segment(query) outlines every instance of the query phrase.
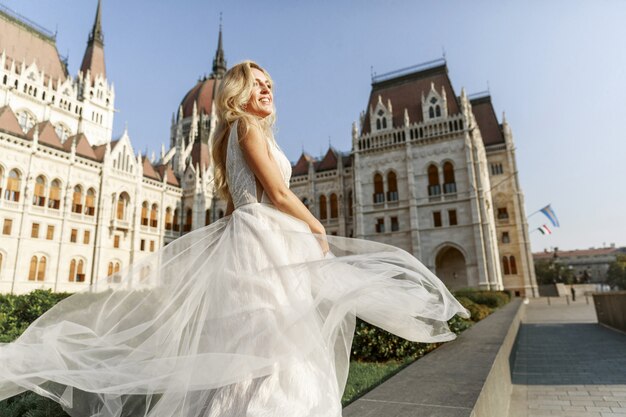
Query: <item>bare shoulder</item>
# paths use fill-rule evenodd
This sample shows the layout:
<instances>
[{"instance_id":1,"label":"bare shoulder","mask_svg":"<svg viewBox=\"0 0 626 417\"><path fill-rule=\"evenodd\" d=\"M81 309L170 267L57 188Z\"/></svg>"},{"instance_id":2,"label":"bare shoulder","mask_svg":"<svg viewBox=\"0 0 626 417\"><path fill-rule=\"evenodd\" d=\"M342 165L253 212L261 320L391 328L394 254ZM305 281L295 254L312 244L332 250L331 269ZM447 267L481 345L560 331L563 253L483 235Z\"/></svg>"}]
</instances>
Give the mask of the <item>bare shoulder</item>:
<instances>
[{"instance_id":1,"label":"bare shoulder","mask_svg":"<svg viewBox=\"0 0 626 417\"><path fill-rule=\"evenodd\" d=\"M244 152L253 154L263 150L266 155L269 148L267 140L264 133L260 127L254 123L239 123L237 127L238 131L239 144Z\"/></svg>"}]
</instances>

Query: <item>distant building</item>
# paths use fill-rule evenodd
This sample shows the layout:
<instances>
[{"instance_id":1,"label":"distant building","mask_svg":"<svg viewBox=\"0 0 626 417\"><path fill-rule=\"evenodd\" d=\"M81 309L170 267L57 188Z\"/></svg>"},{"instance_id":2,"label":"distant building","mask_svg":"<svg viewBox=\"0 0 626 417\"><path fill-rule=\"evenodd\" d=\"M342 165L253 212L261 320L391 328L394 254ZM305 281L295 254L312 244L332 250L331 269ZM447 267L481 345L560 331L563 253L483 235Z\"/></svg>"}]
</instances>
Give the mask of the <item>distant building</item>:
<instances>
[{"instance_id":1,"label":"distant building","mask_svg":"<svg viewBox=\"0 0 626 417\"><path fill-rule=\"evenodd\" d=\"M616 248L614 243L609 247L572 250L563 251L556 248L552 251L545 250L542 252L533 253L534 262L547 261L552 260L571 269L575 280L579 283L605 283L607 278L607 272L611 263L615 262L618 255L626 255L626 247Z\"/></svg>"}]
</instances>

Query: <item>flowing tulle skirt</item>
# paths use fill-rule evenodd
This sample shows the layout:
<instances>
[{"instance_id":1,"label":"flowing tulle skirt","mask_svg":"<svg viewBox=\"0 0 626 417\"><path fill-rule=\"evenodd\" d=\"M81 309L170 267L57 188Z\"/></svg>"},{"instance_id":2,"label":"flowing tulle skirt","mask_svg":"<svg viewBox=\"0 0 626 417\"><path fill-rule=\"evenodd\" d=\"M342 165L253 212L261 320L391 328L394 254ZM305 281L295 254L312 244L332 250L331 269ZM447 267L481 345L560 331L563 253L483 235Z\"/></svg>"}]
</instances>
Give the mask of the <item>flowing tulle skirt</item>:
<instances>
[{"instance_id":1,"label":"flowing tulle skirt","mask_svg":"<svg viewBox=\"0 0 626 417\"><path fill-rule=\"evenodd\" d=\"M28 389L58 401L71 416L121 417L125 416L180 417L252 417L341 416L341 396L345 386L356 316L407 339L426 343L454 339L445 322L456 314L468 315L437 277L406 251L371 241L328 236L332 254L324 255L317 240L304 223L264 203L244 205L216 223L189 233L113 277L99 279L86 291L68 297L35 321L15 343L0 345L0 400Z\"/></svg>"}]
</instances>

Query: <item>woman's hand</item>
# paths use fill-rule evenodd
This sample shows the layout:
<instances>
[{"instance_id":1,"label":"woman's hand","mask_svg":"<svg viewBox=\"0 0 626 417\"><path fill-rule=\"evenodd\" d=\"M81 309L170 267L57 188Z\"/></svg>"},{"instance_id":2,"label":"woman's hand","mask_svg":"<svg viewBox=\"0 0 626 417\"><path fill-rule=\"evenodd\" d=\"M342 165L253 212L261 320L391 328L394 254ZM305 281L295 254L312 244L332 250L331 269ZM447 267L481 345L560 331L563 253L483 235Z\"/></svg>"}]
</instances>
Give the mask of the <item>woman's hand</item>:
<instances>
[{"instance_id":1,"label":"woman's hand","mask_svg":"<svg viewBox=\"0 0 626 417\"><path fill-rule=\"evenodd\" d=\"M324 255L326 255L330 250L328 242L326 238L326 233L325 229L321 223L315 218L316 222L310 226L311 232L315 235L317 240L321 247Z\"/></svg>"}]
</instances>

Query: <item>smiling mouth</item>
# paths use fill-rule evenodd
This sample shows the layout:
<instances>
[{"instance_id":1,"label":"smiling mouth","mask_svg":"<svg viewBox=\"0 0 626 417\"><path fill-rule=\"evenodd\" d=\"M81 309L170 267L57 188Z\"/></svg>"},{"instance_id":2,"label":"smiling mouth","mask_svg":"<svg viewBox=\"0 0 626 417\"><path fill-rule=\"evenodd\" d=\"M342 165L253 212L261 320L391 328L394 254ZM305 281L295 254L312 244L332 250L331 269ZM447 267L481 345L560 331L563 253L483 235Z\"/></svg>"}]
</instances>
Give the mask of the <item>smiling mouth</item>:
<instances>
[{"instance_id":1,"label":"smiling mouth","mask_svg":"<svg viewBox=\"0 0 626 417\"><path fill-rule=\"evenodd\" d=\"M263 98L259 100L261 101L260 102L265 104L269 104L270 102L271 101L267 98Z\"/></svg>"}]
</instances>

